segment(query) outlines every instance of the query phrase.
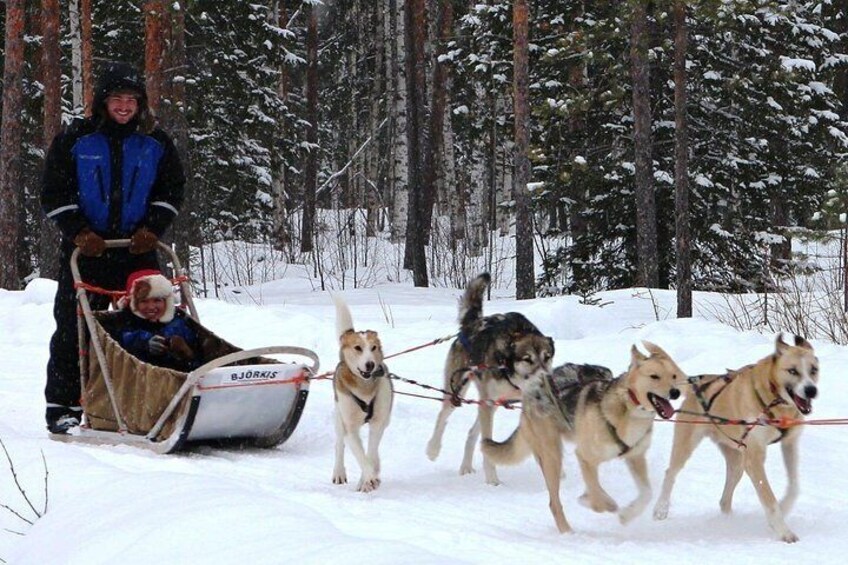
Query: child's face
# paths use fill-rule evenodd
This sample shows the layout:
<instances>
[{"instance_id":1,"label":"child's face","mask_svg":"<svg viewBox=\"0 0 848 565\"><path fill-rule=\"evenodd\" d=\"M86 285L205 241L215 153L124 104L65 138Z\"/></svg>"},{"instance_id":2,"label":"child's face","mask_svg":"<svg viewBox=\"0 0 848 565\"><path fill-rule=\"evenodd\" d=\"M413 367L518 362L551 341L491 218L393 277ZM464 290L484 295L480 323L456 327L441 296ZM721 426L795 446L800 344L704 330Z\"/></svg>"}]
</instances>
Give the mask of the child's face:
<instances>
[{"instance_id":1,"label":"child's face","mask_svg":"<svg viewBox=\"0 0 848 565\"><path fill-rule=\"evenodd\" d=\"M137 310L144 318L150 321L157 321L164 314L166 306L166 299L161 297L150 297L139 300L137 303Z\"/></svg>"}]
</instances>

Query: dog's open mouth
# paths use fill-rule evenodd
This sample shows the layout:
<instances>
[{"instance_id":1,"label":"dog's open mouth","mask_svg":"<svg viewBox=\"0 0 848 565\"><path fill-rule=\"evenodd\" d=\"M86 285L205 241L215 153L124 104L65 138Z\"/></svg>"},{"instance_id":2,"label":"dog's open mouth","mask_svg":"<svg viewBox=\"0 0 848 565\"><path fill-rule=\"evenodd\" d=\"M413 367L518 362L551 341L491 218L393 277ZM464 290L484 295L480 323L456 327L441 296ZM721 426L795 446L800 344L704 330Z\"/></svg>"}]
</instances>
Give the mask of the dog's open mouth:
<instances>
[{"instance_id":1,"label":"dog's open mouth","mask_svg":"<svg viewBox=\"0 0 848 565\"><path fill-rule=\"evenodd\" d=\"M382 365L379 365L370 371L365 371L360 369L359 372L362 378L366 379L375 378L383 376L385 372Z\"/></svg>"},{"instance_id":2,"label":"dog's open mouth","mask_svg":"<svg viewBox=\"0 0 848 565\"><path fill-rule=\"evenodd\" d=\"M670 419L674 414L674 409L667 399L649 392L647 396L652 405L659 416L664 419Z\"/></svg>"},{"instance_id":3,"label":"dog's open mouth","mask_svg":"<svg viewBox=\"0 0 848 565\"><path fill-rule=\"evenodd\" d=\"M805 415L809 415L812 411L812 404L811 399L801 397L796 394L787 386L786 390L788 394L792 399L795 405L800 412Z\"/></svg>"}]
</instances>

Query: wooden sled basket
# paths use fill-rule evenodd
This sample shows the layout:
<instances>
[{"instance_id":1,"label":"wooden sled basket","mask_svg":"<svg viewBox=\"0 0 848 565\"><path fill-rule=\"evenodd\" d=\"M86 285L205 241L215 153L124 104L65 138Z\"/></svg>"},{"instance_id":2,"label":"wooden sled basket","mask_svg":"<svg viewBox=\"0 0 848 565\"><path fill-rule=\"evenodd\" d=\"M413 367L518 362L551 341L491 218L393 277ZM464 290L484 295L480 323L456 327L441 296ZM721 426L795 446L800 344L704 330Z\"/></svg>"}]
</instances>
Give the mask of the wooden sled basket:
<instances>
[{"instance_id":1,"label":"wooden sled basket","mask_svg":"<svg viewBox=\"0 0 848 565\"><path fill-rule=\"evenodd\" d=\"M303 347L273 346L243 350L218 337L199 323L188 283L181 280L182 270L176 256L170 248L160 243L158 247L172 259L183 303L188 309L187 321L197 334L202 347L202 356L207 362L188 373L146 363L126 351L109 334L117 318L118 312L92 311L85 288L79 288L78 250L71 257L71 268L78 287L77 296L81 311L77 329L81 346L80 373L84 415L83 424L68 434L50 434L59 441L141 446L160 453L171 453L194 443L233 444L241 446L273 447L285 441L293 432L299 420L308 395L309 380L318 370L319 363L316 353ZM107 242L108 247L127 246L130 240L112 240ZM270 355L294 357L294 361L280 361Z\"/></svg>"}]
</instances>

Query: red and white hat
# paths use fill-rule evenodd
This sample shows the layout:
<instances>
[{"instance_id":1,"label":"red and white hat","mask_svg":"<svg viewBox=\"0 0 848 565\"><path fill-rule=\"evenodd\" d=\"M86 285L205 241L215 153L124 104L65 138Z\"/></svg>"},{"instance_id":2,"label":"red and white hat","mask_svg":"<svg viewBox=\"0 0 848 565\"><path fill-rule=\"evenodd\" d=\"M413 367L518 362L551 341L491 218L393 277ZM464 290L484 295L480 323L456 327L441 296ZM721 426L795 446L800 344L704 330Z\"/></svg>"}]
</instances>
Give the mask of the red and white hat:
<instances>
[{"instance_id":1,"label":"red and white hat","mask_svg":"<svg viewBox=\"0 0 848 565\"><path fill-rule=\"evenodd\" d=\"M132 312L138 316L144 318L138 310L138 301L148 298L165 298L165 310L158 322L167 323L173 320L175 312L175 303L172 282L157 270L151 269L146 269L133 272L127 279L126 295L118 304L123 308L128 304Z\"/></svg>"}]
</instances>

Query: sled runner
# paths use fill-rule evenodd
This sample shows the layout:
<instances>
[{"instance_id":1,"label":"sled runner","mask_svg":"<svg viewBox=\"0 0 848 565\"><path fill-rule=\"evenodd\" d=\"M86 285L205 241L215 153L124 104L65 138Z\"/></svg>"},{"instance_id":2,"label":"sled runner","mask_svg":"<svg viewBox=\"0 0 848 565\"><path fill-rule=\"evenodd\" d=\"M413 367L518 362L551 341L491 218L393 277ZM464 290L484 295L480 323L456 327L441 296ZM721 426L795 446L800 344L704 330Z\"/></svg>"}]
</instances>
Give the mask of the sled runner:
<instances>
[{"instance_id":1,"label":"sled runner","mask_svg":"<svg viewBox=\"0 0 848 565\"><path fill-rule=\"evenodd\" d=\"M127 352L110 334L119 318L118 312L92 310L78 267L78 249L71 256L71 268L77 287L77 297L81 313L78 319L78 332L80 347L80 372L84 417L83 424L68 434L50 434L59 441L141 446L159 453L171 453L194 443L234 444L270 448L285 441L296 428L308 395L309 377L315 374L319 365L317 355L309 349L289 346L273 346L243 350L220 338L200 324L188 284L184 279L178 258L168 246L159 243L159 247L172 261L183 304L187 309L186 321L198 336L204 364L187 373L147 363ZM129 240L110 240L106 247L125 247ZM283 355L296 360L283 362L270 355Z\"/></svg>"}]
</instances>

